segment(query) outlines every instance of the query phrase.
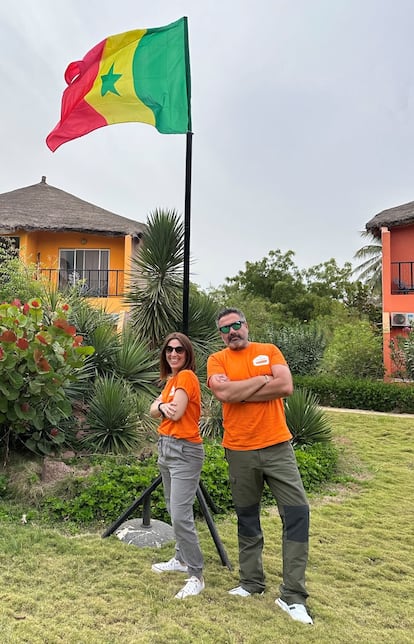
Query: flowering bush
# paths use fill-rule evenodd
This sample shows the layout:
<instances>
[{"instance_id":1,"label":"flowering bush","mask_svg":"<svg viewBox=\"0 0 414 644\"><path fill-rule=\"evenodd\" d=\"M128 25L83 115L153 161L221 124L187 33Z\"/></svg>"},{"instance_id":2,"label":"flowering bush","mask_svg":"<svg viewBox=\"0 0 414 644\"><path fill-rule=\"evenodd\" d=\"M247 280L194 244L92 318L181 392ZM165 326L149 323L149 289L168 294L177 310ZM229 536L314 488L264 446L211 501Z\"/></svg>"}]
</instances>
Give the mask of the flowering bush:
<instances>
[{"instance_id":1,"label":"flowering bush","mask_svg":"<svg viewBox=\"0 0 414 644\"><path fill-rule=\"evenodd\" d=\"M87 356L93 354L94 348L89 346L82 346L83 337L76 334L76 328L68 323L68 318L70 308L68 304L60 304L58 308L45 317L40 299L34 298L23 304L18 300L7 303L0 304L0 434L6 441L7 447L11 438L19 437L29 449L46 454L65 441L64 431L58 426L61 420L70 417L72 410L72 406L65 392L65 387L75 380Z\"/></svg>"}]
</instances>

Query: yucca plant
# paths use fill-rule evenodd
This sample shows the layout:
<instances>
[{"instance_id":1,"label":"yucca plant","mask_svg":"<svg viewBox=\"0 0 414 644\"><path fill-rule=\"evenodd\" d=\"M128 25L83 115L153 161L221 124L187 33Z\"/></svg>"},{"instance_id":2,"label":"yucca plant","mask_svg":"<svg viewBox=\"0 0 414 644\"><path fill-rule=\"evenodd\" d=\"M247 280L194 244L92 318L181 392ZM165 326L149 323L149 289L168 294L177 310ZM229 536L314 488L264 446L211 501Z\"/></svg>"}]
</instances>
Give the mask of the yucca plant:
<instances>
[{"instance_id":1,"label":"yucca plant","mask_svg":"<svg viewBox=\"0 0 414 644\"><path fill-rule=\"evenodd\" d=\"M86 416L86 429L81 441L84 446L97 452L118 454L127 453L136 448L144 441L145 437L140 420L136 395L129 384L113 375L98 376L95 380L91 398L89 402L89 409Z\"/></svg>"},{"instance_id":2,"label":"yucca plant","mask_svg":"<svg viewBox=\"0 0 414 644\"><path fill-rule=\"evenodd\" d=\"M176 211L158 209L149 215L143 245L132 259L131 270L130 288L125 300L131 304L131 320L141 338L147 340L151 348L155 348L160 345L164 337L170 332L179 329L181 295L183 283L184 237L184 224Z\"/></svg>"},{"instance_id":3,"label":"yucca plant","mask_svg":"<svg viewBox=\"0 0 414 644\"><path fill-rule=\"evenodd\" d=\"M113 359L120 347L120 341L117 333L113 326L106 323L96 328L88 333L88 340L95 349L95 352L92 358L93 364L97 373L98 374L102 375L106 373L112 373L113 369Z\"/></svg>"},{"instance_id":4,"label":"yucca plant","mask_svg":"<svg viewBox=\"0 0 414 644\"><path fill-rule=\"evenodd\" d=\"M318 442L330 442L332 439L332 431L327 418L324 412L320 407L318 398L314 393L304 388L297 387L290 397L286 399L284 403L287 423L290 431L293 437L292 442L293 446L300 446L311 445Z\"/></svg>"},{"instance_id":5,"label":"yucca plant","mask_svg":"<svg viewBox=\"0 0 414 644\"><path fill-rule=\"evenodd\" d=\"M157 394L157 389L156 384L159 377L159 361L158 356L154 351L150 351L147 343L139 338L135 330L131 327L126 327L119 336L119 342L117 347L113 352L111 358L111 364L115 373L130 383L135 391L142 391L146 392L153 397Z\"/></svg>"}]
</instances>

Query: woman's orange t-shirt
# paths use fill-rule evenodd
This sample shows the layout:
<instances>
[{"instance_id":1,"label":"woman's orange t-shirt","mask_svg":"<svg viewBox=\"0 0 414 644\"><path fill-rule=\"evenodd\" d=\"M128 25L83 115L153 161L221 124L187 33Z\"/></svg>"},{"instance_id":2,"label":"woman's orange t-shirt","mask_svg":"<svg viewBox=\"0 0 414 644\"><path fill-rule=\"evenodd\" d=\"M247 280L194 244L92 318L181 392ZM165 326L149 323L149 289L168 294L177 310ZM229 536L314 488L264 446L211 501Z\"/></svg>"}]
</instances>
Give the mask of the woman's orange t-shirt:
<instances>
[{"instance_id":1,"label":"woman's orange t-shirt","mask_svg":"<svg viewBox=\"0 0 414 644\"><path fill-rule=\"evenodd\" d=\"M269 401L257 402L222 403L224 434L222 443L225 448L241 451L259 449L290 440L292 436L287 426L284 409L283 399L278 398ZM238 351L227 348L210 356L208 360L207 369L208 380L213 375L224 374L231 380L235 381L245 379L259 375L272 375L271 366L280 364L287 365L286 361L280 350L273 344L250 342L246 348Z\"/></svg>"},{"instance_id":2,"label":"woman's orange t-shirt","mask_svg":"<svg viewBox=\"0 0 414 644\"><path fill-rule=\"evenodd\" d=\"M199 422L201 411L201 394L199 380L193 371L189 370L183 370L168 379L164 388L161 394L162 402L166 403L171 402L177 389L184 390L188 398L188 405L182 417L176 421L166 418L163 419L158 428L159 434L164 435L171 436L178 439L184 439L191 442L197 443L201 443L202 439L200 435Z\"/></svg>"}]
</instances>

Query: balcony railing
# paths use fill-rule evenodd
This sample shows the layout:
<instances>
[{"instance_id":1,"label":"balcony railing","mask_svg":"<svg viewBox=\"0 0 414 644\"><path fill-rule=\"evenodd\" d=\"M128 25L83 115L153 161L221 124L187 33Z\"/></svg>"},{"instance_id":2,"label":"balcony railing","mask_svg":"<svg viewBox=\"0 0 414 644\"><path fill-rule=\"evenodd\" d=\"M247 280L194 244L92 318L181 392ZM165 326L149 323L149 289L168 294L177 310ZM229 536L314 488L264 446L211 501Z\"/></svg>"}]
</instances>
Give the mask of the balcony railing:
<instances>
[{"instance_id":1,"label":"balcony railing","mask_svg":"<svg viewBox=\"0 0 414 644\"><path fill-rule=\"evenodd\" d=\"M414 262L391 262L391 294L403 294L414 293Z\"/></svg>"},{"instance_id":2,"label":"balcony railing","mask_svg":"<svg viewBox=\"0 0 414 644\"><path fill-rule=\"evenodd\" d=\"M40 269L40 274L61 290L73 286L77 286L81 294L86 297L104 297L102 298L121 296L124 294L124 270L119 270L89 269L74 271L75 270L51 269Z\"/></svg>"}]
</instances>

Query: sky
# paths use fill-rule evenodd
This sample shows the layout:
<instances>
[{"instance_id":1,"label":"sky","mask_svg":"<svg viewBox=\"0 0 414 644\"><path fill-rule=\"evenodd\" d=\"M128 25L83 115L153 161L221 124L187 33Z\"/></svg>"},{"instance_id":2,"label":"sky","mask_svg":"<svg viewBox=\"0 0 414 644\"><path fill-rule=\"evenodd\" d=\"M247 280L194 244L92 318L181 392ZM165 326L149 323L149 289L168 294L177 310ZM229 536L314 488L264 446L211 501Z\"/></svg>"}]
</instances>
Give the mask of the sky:
<instances>
[{"instance_id":1,"label":"sky","mask_svg":"<svg viewBox=\"0 0 414 644\"><path fill-rule=\"evenodd\" d=\"M39 183L44 174L49 184L118 214L143 223L156 208L170 208L184 215L185 165L185 135L162 135L149 125L138 123L110 125L63 145L53 154L44 140L59 120L65 70L70 62L82 59L89 50L107 36L135 29L166 25L184 16L188 17L191 73L193 141L190 245L192 262L190 280L204 289L216 288L245 268L245 263L259 261L273 250L294 251L294 262L301 270L335 258L339 266L353 261L354 253L368 242L360 235L367 222L379 211L414 200L414 3L410 0L186 0L116 0L2 0L0 4L0 69L1 87L0 124L1 158L0 193Z\"/></svg>"}]
</instances>

